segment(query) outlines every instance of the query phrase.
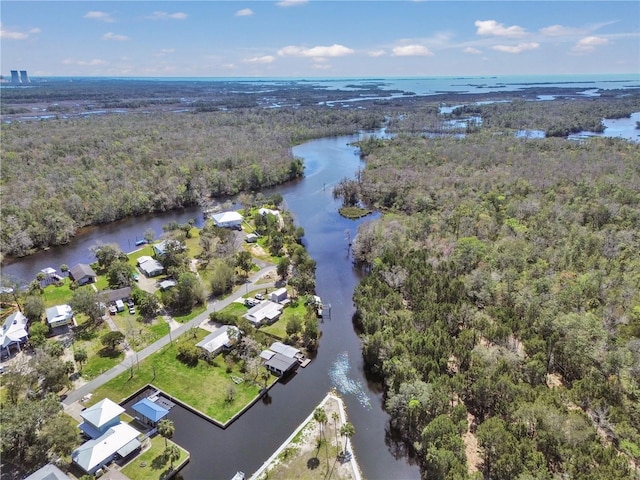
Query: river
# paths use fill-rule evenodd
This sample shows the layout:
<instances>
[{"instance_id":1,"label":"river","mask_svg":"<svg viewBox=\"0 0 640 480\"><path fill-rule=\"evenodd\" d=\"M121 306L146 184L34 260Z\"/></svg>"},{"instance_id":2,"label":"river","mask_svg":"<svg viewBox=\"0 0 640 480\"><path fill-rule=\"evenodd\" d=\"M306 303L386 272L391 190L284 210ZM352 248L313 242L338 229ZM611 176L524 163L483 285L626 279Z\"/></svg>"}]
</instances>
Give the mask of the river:
<instances>
[{"instance_id":1,"label":"river","mask_svg":"<svg viewBox=\"0 0 640 480\"><path fill-rule=\"evenodd\" d=\"M383 400L381 386L368 380L364 373L359 339L352 325L354 307L352 299L353 291L359 280L358 272L353 268L347 241L354 238L361 222L344 219L337 212L339 204L332 196L332 187L344 177L351 178L362 165L357 150L349 144L360 138L356 135L315 140L293 147L293 155L304 159L306 177L263 193L281 193L288 209L305 232L304 243L312 258L317 261L317 294L331 306L331 317L320 324L321 336L318 354L307 368L298 370L295 376L285 384L280 383L270 390L268 401L260 401L224 431L206 422L188 429L181 427L180 416L186 413L177 410L170 415L176 426L174 440L192 453L191 461L180 471L184 479L228 479L238 470L250 473L255 471L315 407L330 389L336 388L344 398L350 422L355 426L356 433L351 442L365 479L420 479L419 468L406 456L404 447L388 431L388 416L382 408ZM97 243L118 243L124 251L132 250L147 228L153 228L159 237L163 225L171 221L182 223L192 218L202 222L201 209L194 208L152 216L131 218L105 225L90 228L66 246L57 247L17 261L4 267L2 272L29 281L43 268L95 261L89 248Z\"/></svg>"}]
</instances>

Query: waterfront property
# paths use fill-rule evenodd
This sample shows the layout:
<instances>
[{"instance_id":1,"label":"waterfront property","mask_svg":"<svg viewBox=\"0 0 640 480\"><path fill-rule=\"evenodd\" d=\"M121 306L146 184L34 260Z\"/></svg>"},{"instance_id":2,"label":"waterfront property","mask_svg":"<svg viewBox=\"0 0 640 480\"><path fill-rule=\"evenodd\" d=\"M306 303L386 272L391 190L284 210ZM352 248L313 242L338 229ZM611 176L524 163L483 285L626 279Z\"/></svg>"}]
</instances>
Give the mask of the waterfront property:
<instances>
[{"instance_id":1,"label":"waterfront property","mask_svg":"<svg viewBox=\"0 0 640 480\"><path fill-rule=\"evenodd\" d=\"M73 266L69 271L69 277L79 285L83 285L91 283L95 283L97 278L97 274L93 270L90 265L80 263Z\"/></svg>"},{"instance_id":2,"label":"waterfront property","mask_svg":"<svg viewBox=\"0 0 640 480\"><path fill-rule=\"evenodd\" d=\"M149 256L142 256L138 258L137 262L139 270L147 277L151 278L160 275L164 272L164 268L161 263L157 260Z\"/></svg>"},{"instance_id":3,"label":"waterfront property","mask_svg":"<svg viewBox=\"0 0 640 480\"><path fill-rule=\"evenodd\" d=\"M159 421L166 417L169 413L169 410L158 403L153 401L149 398L144 398L131 407L137 414L136 419L145 424L155 427Z\"/></svg>"},{"instance_id":4,"label":"waterfront property","mask_svg":"<svg viewBox=\"0 0 640 480\"><path fill-rule=\"evenodd\" d=\"M65 473L52 463L48 463L24 479L25 480L71 480L71 477L67 476Z\"/></svg>"},{"instance_id":5,"label":"waterfront property","mask_svg":"<svg viewBox=\"0 0 640 480\"><path fill-rule=\"evenodd\" d=\"M256 328L264 324L269 324L274 322L282 315L283 305L267 300L265 300L249 309L243 317L250 321Z\"/></svg>"},{"instance_id":6,"label":"waterfront property","mask_svg":"<svg viewBox=\"0 0 640 480\"><path fill-rule=\"evenodd\" d=\"M78 426L88 440L71 453L72 461L84 471L93 475L101 468L116 459L124 458L140 448L141 444L138 438L141 433L130 425L121 422L120 415L126 410L108 398L106 398L79 413L83 420Z\"/></svg>"},{"instance_id":7,"label":"waterfront property","mask_svg":"<svg viewBox=\"0 0 640 480\"><path fill-rule=\"evenodd\" d=\"M232 228L241 229L241 225L244 219L244 217L237 212L233 211L228 211L212 215L211 218L216 226L222 228Z\"/></svg>"},{"instance_id":8,"label":"waterfront property","mask_svg":"<svg viewBox=\"0 0 640 480\"><path fill-rule=\"evenodd\" d=\"M229 351L236 343L240 337L240 331L237 327L230 325L223 325L207 336L195 345L205 351L208 356L212 357L224 350Z\"/></svg>"}]
</instances>

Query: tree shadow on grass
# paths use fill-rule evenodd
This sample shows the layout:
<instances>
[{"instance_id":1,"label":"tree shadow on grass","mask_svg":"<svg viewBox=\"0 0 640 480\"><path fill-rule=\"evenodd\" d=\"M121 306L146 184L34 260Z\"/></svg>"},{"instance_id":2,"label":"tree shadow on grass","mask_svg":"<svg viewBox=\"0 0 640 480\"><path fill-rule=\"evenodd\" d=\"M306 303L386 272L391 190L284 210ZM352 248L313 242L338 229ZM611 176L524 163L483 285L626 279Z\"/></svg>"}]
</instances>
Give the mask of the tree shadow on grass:
<instances>
[{"instance_id":1,"label":"tree shadow on grass","mask_svg":"<svg viewBox=\"0 0 640 480\"><path fill-rule=\"evenodd\" d=\"M320 464L320 461L318 457L311 457L307 462L307 468L311 470L314 470L318 468Z\"/></svg>"},{"instance_id":2,"label":"tree shadow on grass","mask_svg":"<svg viewBox=\"0 0 640 480\"><path fill-rule=\"evenodd\" d=\"M167 460L164 455L159 455L155 457L151 463L151 468L154 470L158 470L165 469L167 464Z\"/></svg>"},{"instance_id":3,"label":"tree shadow on grass","mask_svg":"<svg viewBox=\"0 0 640 480\"><path fill-rule=\"evenodd\" d=\"M116 358L122 353L117 349L112 349L108 347L103 347L103 348L98 351L97 350L97 355L104 358Z\"/></svg>"}]
</instances>

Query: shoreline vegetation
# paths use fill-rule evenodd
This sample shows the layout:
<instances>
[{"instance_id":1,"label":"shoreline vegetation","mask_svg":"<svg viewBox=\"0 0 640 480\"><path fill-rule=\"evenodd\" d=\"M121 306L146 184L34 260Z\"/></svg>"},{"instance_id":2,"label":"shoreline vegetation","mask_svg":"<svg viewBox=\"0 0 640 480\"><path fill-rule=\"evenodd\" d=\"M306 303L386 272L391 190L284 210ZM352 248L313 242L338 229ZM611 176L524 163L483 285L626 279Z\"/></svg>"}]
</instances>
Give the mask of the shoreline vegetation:
<instances>
[{"instance_id":1,"label":"shoreline vegetation","mask_svg":"<svg viewBox=\"0 0 640 480\"><path fill-rule=\"evenodd\" d=\"M226 198L242 192L254 192L301 177L305 171L300 159L292 158L290 146L315 138L348 134L380 128L386 123L389 133L454 133L444 121L479 114L483 119L482 128L494 132L517 128L539 128L552 137L583 130L600 131L602 118L626 117L638 110L636 89L608 90L599 97L581 97L575 89L537 86L509 92L478 94L444 94L423 97L409 96L358 101L358 108L328 108L354 96L353 91L317 91L316 87L300 85L275 89L268 100L280 108L266 108L264 95L258 91L231 94L225 81L192 85L179 82L132 82L115 81L35 84L28 89L4 88L2 105L3 185L3 221L0 227L0 258L20 257L51 246L67 244L81 228L138 215L166 211ZM461 107L446 115L439 114L439 105L506 99L514 102ZM375 92L383 98L393 95L370 85L357 94ZM531 102L541 93L557 95L555 101ZM468 125L461 131L474 130L480 126ZM25 116L36 111L44 116Z\"/></svg>"},{"instance_id":2,"label":"shoreline vegetation","mask_svg":"<svg viewBox=\"0 0 640 480\"><path fill-rule=\"evenodd\" d=\"M302 161L291 157L291 145L316 137L346 134L385 126L394 138L367 137L358 144L366 166L354 179L343 179L333 190L348 212L368 208L385 214L362 225L352 245L355 262L366 274L354 293L354 324L362 338L362 352L368 373L383 382L390 423L420 464L422 475L431 479L536 478L545 480L565 476L591 480L640 478L640 242L640 143L610 138L566 141L569 133L602 128L602 118L622 118L640 110L640 89L607 90L598 97L579 96L574 89L536 87L522 91L473 95L411 96L358 102L358 109L335 109L319 104L318 91L302 88L277 93L288 100L278 109L264 109L258 92L244 98L211 96L181 112L171 111L180 103L159 86L140 101L140 85L116 82L110 87L85 86L87 102L112 113L64 118L75 94L68 86L43 99L37 89L9 91L9 103L3 98L3 118L17 117L34 105L61 110L57 119L6 123L2 130L3 221L0 230L1 255L25 255L34 249L68 242L79 227L136 214L166 210L275 185L303 175ZM229 240L212 230L203 234L208 240L206 281L227 291L229 275L246 275L252 270L241 254L230 264L216 258ZM313 293L315 264L297 243L304 233L287 226L296 277L287 281L301 294ZM49 445L55 438L49 430L3 429L3 454L24 464L41 460L37 451L17 452L10 435L31 435L29 441ZM61 367L51 379L44 363L38 365L42 392L55 389L66 371ZM276 235L265 247L286 273L291 265L281 260L284 241ZM38 399L37 413L58 423L55 397ZM17 419L32 402L16 402L27 383L15 383L9 395ZM517 129L541 130L547 138L516 138ZM353 92L322 93L323 101L347 99ZM468 104L443 115L439 109L442 102ZM301 340L307 331L292 321L291 333ZM534 102L540 94L556 96L555 100ZM181 299L168 294L165 299L179 307ZM107 92L122 90L121 98L110 98ZM469 106L480 99L496 103ZM2 415L9 415L4 398Z\"/></svg>"}]
</instances>

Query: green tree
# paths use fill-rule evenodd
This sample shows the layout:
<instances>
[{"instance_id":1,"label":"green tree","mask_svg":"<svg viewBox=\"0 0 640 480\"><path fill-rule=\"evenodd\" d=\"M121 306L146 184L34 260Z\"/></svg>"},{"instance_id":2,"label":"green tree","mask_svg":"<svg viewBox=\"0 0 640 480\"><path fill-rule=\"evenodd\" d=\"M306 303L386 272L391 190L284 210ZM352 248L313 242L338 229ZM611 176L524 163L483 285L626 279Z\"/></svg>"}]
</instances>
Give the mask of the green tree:
<instances>
[{"instance_id":1,"label":"green tree","mask_svg":"<svg viewBox=\"0 0 640 480\"><path fill-rule=\"evenodd\" d=\"M116 289L131 286L134 272L135 273L133 266L124 261L115 261L108 267L107 276L110 288Z\"/></svg>"},{"instance_id":2,"label":"green tree","mask_svg":"<svg viewBox=\"0 0 640 480\"><path fill-rule=\"evenodd\" d=\"M211 294L215 296L220 296L230 291L233 285L234 275L234 269L225 262L220 260L216 260L210 269L210 283Z\"/></svg>"},{"instance_id":3,"label":"green tree","mask_svg":"<svg viewBox=\"0 0 640 480\"><path fill-rule=\"evenodd\" d=\"M125 336L122 332L118 331L111 331L101 336L101 344L106 348L114 352L120 344L125 340Z\"/></svg>"},{"instance_id":4,"label":"green tree","mask_svg":"<svg viewBox=\"0 0 640 480\"><path fill-rule=\"evenodd\" d=\"M98 262L98 265L103 269L107 269L115 262L120 258L122 252L117 244L106 244L104 245L100 244L92 247L91 246L91 250L94 254Z\"/></svg>"},{"instance_id":5,"label":"green tree","mask_svg":"<svg viewBox=\"0 0 640 480\"><path fill-rule=\"evenodd\" d=\"M346 422L340 429L340 434L345 437L344 452L347 452L348 440L352 438L355 434L355 428L350 422Z\"/></svg>"},{"instance_id":6,"label":"green tree","mask_svg":"<svg viewBox=\"0 0 640 480\"><path fill-rule=\"evenodd\" d=\"M305 344L310 350L314 350L317 346L317 342L319 334L319 332L316 318L309 316L305 320L304 325L303 340Z\"/></svg>"},{"instance_id":7,"label":"green tree","mask_svg":"<svg viewBox=\"0 0 640 480\"><path fill-rule=\"evenodd\" d=\"M251 270L253 266L252 256L248 251L242 250L236 254L235 259L235 263L236 267L240 270L242 276L246 277Z\"/></svg>"},{"instance_id":8,"label":"green tree","mask_svg":"<svg viewBox=\"0 0 640 480\"><path fill-rule=\"evenodd\" d=\"M314 420L318 423L319 431L318 446L321 442L321 439L324 435L324 427L327 421L327 415L325 410L321 407L317 407L313 412L313 416Z\"/></svg>"},{"instance_id":9,"label":"green tree","mask_svg":"<svg viewBox=\"0 0 640 480\"><path fill-rule=\"evenodd\" d=\"M46 339L49 329L47 325L40 321L32 323L29 328L29 343L34 347L42 347L46 343Z\"/></svg>"},{"instance_id":10,"label":"green tree","mask_svg":"<svg viewBox=\"0 0 640 480\"><path fill-rule=\"evenodd\" d=\"M39 295L29 295L24 299L23 313L31 323L40 321L45 313L45 306L44 299Z\"/></svg>"},{"instance_id":11,"label":"green tree","mask_svg":"<svg viewBox=\"0 0 640 480\"><path fill-rule=\"evenodd\" d=\"M175 432L175 426L172 420L166 419L161 419L157 425L158 433L164 438L165 442L165 449L168 445L167 440L172 438Z\"/></svg>"},{"instance_id":12,"label":"green tree","mask_svg":"<svg viewBox=\"0 0 640 480\"><path fill-rule=\"evenodd\" d=\"M180 450L175 444L171 444L171 445L166 446L164 452L163 452L166 459L170 460L170 470L173 470L174 464L174 462L178 460L180 457Z\"/></svg>"},{"instance_id":13,"label":"green tree","mask_svg":"<svg viewBox=\"0 0 640 480\"><path fill-rule=\"evenodd\" d=\"M90 323L96 325L101 321L104 313L104 309L101 305L101 299L98 293L94 291L91 287L82 287L73 291L72 297L69 303L73 310L87 315Z\"/></svg>"},{"instance_id":14,"label":"green tree","mask_svg":"<svg viewBox=\"0 0 640 480\"><path fill-rule=\"evenodd\" d=\"M74 361L78 363L79 367L80 372L81 371L83 364L87 362L88 357L86 349L82 347L80 347L74 350Z\"/></svg>"},{"instance_id":15,"label":"green tree","mask_svg":"<svg viewBox=\"0 0 640 480\"><path fill-rule=\"evenodd\" d=\"M290 264L291 264L289 257L283 257L278 261L277 268L277 273L281 279L286 280L287 276L288 278Z\"/></svg>"}]
</instances>

